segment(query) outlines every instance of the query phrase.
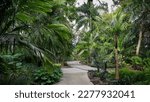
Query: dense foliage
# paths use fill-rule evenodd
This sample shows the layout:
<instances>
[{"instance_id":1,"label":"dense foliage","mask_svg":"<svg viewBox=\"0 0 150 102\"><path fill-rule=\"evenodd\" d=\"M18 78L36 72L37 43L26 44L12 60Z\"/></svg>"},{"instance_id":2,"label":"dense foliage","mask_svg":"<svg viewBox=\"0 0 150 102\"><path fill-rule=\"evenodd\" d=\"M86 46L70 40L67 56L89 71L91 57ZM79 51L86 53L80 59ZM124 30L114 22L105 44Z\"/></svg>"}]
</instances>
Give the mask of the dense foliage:
<instances>
[{"instance_id":1,"label":"dense foliage","mask_svg":"<svg viewBox=\"0 0 150 102\"><path fill-rule=\"evenodd\" d=\"M45 66L49 68L42 68L38 70L34 73L34 80L35 84L41 84L43 85L48 84L46 85L50 84L54 84L54 83L59 81L62 75L62 73L60 69L60 65L54 65L53 67L47 66Z\"/></svg>"},{"instance_id":2,"label":"dense foliage","mask_svg":"<svg viewBox=\"0 0 150 102\"><path fill-rule=\"evenodd\" d=\"M107 79L108 73L111 75L110 79L113 80L113 79L117 80L118 84L138 84L138 82L142 84L149 84L150 60L150 0L112 0L114 3L111 13L107 3L100 0L97 0L97 6L92 0L88 0L83 4L78 5L76 0L1 0L0 3L0 84L53 84L58 81L62 75L61 66L57 66L56 63L63 65L65 61L70 60L79 60L83 63L93 66L97 67L98 75L103 79Z\"/></svg>"},{"instance_id":3,"label":"dense foliage","mask_svg":"<svg viewBox=\"0 0 150 102\"><path fill-rule=\"evenodd\" d=\"M131 69L127 68L123 68L119 70L120 74L120 80L117 82L113 82L112 80L110 84L114 84L127 85L149 85L150 83L150 70L144 70L143 72L141 71ZM112 73L108 75L108 78L113 80L114 73Z\"/></svg>"},{"instance_id":4,"label":"dense foliage","mask_svg":"<svg viewBox=\"0 0 150 102\"><path fill-rule=\"evenodd\" d=\"M124 1L118 0L113 0L115 9L108 13L108 9L107 4L106 6L104 2L99 1L99 5L94 5L93 1L92 0L88 0L88 3L81 6L78 8L82 8L82 10L76 12L79 12L78 15L79 19L81 15L87 18L83 20L82 19L82 26L80 21L77 21L77 25L80 25L79 31L80 30L79 40L76 44L76 49L75 47L74 53L75 59L81 60L84 63L97 67L99 72L102 74L106 72L107 68L109 67L108 72L113 73L115 72L113 79L115 79L121 83L119 84L133 84L137 83L135 81L142 81L140 82L144 84L144 80L148 80L146 79L141 79L133 78L136 80L134 81L133 82L127 71L123 71L124 74L122 74L122 69L124 67L128 68L129 72L131 68L132 70L142 78L147 76L141 76L149 73L150 68L149 63L150 52L149 49L150 44L149 40L150 38L149 33L150 35L150 18L149 20L150 12L150 2L147 0L122 0ZM113 71L110 68L115 68L115 71ZM86 20L85 23L83 23L84 20ZM138 72L139 71L141 74L138 74ZM135 72L134 70L139 70ZM84 5L88 5L87 7ZM88 12L87 14L87 10L89 10ZM84 24L88 23L87 25ZM128 77L129 75L129 78L125 78ZM124 80L124 82L121 81ZM130 80L131 82L128 81Z\"/></svg>"},{"instance_id":5,"label":"dense foliage","mask_svg":"<svg viewBox=\"0 0 150 102\"><path fill-rule=\"evenodd\" d=\"M44 84L39 80L34 83L35 77L42 77L38 75L34 77L34 73L42 74L45 73L48 77L45 84L51 84L56 82L60 79L61 73L60 69L56 68L54 65L56 63L64 63L64 61L68 59L71 53L72 49L72 36L71 31L67 22L63 23L62 18L65 22L65 17L59 15L63 15L61 7L65 6L66 0L59 1L61 0L25 0L27 1L21 0L2 0L0 3L0 61L0 80L1 84ZM44 68L48 66L48 68Z\"/></svg>"}]
</instances>

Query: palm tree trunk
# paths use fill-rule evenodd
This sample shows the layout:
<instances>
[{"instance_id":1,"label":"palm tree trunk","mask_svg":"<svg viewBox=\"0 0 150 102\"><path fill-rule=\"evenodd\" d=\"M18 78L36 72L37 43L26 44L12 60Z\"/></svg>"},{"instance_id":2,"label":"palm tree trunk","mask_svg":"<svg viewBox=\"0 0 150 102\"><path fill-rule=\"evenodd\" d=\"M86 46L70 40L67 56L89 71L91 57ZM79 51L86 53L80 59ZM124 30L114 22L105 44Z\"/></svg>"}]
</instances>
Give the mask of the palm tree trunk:
<instances>
[{"instance_id":1,"label":"palm tree trunk","mask_svg":"<svg viewBox=\"0 0 150 102\"><path fill-rule=\"evenodd\" d=\"M92 23L92 15L90 11L88 12L90 12L89 17L89 25L90 31L88 32L91 32L89 38L90 38L92 33L93 28ZM92 62L91 57L91 50L89 45L88 47L89 55L87 63L89 64L87 65L91 65L91 60ZM91 9L91 6L93 2L93 0L88 0L89 9ZM88 40L88 42L90 46L90 42ZM90 40L90 39L89 39L89 40Z\"/></svg>"},{"instance_id":2,"label":"palm tree trunk","mask_svg":"<svg viewBox=\"0 0 150 102\"><path fill-rule=\"evenodd\" d=\"M143 32L142 31L143 25L141 23L140 28L139 36L138 43L136 49L136 54L138 57L140 50L141 44Z\"/></svg>"},{"instance_id":3,"label":"palm tree trunk","mask_svg":"<svg viewBox=\"0 0 150 102\"><path fill-rule=\"evenodd\" d=\"M115 79L118 80L119 80L119 69L118 56L118 37L116 33L114 36L115 47L114 52L115 50Z\"/></svg>"}]
</instances>

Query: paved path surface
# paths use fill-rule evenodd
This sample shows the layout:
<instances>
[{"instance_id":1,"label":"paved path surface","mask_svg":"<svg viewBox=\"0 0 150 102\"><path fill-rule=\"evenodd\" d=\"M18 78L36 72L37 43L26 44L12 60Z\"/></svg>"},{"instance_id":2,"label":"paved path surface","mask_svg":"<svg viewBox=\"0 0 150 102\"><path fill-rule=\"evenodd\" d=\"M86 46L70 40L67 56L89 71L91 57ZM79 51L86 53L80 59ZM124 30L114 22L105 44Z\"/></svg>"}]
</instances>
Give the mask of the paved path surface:
<instances>
[{"instance_id":1,"label":"paved path surface","mask_svg":"<svg viewBox=\"0 0 150 102\"><path fill-rule=\"evenodd\" d=\"M84 65L80 64L79 61L70 61L66 63L71 67L67 68L62 68L63 74L63 76L60 82L59 82L55 85L93 85L90 81L90 79L89 79L87 74L88 70L96 70L96 68L91 67Z\"/></svg>"}]
</instances>

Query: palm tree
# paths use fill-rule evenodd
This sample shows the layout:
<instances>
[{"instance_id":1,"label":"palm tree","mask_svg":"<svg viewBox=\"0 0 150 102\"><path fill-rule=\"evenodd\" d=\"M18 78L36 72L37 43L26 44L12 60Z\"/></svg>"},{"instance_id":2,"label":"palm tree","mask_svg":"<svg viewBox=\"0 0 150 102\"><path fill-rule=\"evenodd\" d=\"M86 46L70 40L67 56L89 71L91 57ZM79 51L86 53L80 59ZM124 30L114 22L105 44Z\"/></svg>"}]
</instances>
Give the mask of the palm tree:
<instances>
[{"instance_id":1,"label":"palm tree","mask_svg":"<svg viewBox=\"0 0 150 102\"><path fill-rule=\"evenodd\" d=\"M119 80L119 67L118 52L118 40L119 38L117 37L121 36L122 30L123 32L126 28L127 30L128 23L126 22L124 22L126 16L123 12L122 13L120 8L119 7L118 11L113 14L112 15L112 23L110 27L111 27L110 30L113 35L114 33L114 46L115 60L115 79L118 80Z\"/></svg>"},{"instance_id":2,"label":"palm tree","mask_svg":"<svg viewBox=\"0 0 150 102\"><path fill-rule=\"evenodd\" d=\"M0 5L0 38L0 74L0 81L8 84L14 83L19 80L19 85L21 80L22 81L26 83L24 84L27 84L25 80L23 79L27 79L28 82L33 84L33 81L36 76L34 76L34 75L38 69L40 74L42 69L42 73L47 73L51 74L55 71L57 70L55 65L54 63L60 63L67 57L71 54L72 38L71 32L68 26L64 25L61 21L61 20L56 19L57 16L53 16L59 14L59 12L55 12L55 8L56 9L60 8L65 5L65 0L25 0L27 1L21 0L0 0L2 1ZM58 67L57 65L57 68L60 68L60 66ZM57 76L60 77L60 75Z\"/></svg>"},{"instance_id":3,"label":"palm tree","mask_svg":"<svg viewBox=\"0 0 150 102\"><path fill-rule=\"evenodd\" d=\"M77 26L76 29L80 31L79 37L81 41L80 43L79 41L79 47L82 41L83 43L84 41L84 45L86 44L84 51L82 50L81 49L82 54L87 53L88 53L88 55L86 59L87 60L87 64L91 64L92 60L92 55L93 49L95 45L95 39L99 36L97 36L98 34L95 29L97 29L96 18L96 17L100 15L101 11L107 11L105 6L107 6L100 2L100 5L99 6L95 6L93 3L93 0L88 0L88 2L83 4L83 5L77 8L77 11L78 17L76 21L77 22Z\"/></svg>"},{"instance_id":4,"label":"palm tree","mask_svg":"<svg viewBox=\"0 0 150 102\"><path fill-rule=\"evenodd\" d=\"M61 59L59 58L60 59L57 58L60 54L61 58L66 54L70 53L71 41L71 33L68 28L65 25L61 24L52 24L50 17L54 14L52 12L55 8L53 7L59 7L57 6L63 5L64 2L61 3L57 1L50 1L52 0L46 1L40 1L42 0L24 2L23 0L16 0L15 2L9 1L10 2L4 0L3 6L2 4L2 9L0 9L4 11L1 17L2 21L0 23L1 27L0 29L1 39L1 47L7 42L8 47L9 46L13 46L9 48L14 48L15 43L19 43L29 48L31 52L33 52L34 55L42 57L44 54L48 57L53 61L57 60L57 61ZM48 25L47 21L48 22L50 23ZM51 3L54 2L56 3ZM51 5L54 4L56 5Z\"/></svg>"}]
</instances>

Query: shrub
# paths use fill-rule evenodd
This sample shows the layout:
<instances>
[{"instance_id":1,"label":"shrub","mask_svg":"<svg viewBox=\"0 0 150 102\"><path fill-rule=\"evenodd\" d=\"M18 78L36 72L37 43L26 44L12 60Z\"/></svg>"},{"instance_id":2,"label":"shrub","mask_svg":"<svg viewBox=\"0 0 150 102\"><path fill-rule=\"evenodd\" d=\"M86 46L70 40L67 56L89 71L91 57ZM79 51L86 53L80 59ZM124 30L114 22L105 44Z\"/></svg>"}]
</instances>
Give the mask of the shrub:
<instances>
[{"instance_id":1,"label":"shrub","mask_svg":"<svg viewBox=\"0 0 150 102\"><path fill-rule=\"evenodd\" d=\"M0 56L0 84L7 85L19 85L36 84L52 84L58 81L62 75L61 69L59 64L54 64L48 60L47 60L41 64L44 66L39 67L37 64L28 62L24 60L25 55L19 53L12 55L13 54L1 55Z\"/></svg>"},{"instance_id":2,"label":"shrub","mask_svg":"<svg viewBox=\"0 0 150 102\"><path fill-rule=\"evenodd\" d=\"M32 81L32 77L31 72L32 74L31 67L32 66L28 67L26 66L27 64L20 62L19 62L18 58L19 60L20 56L19 54L14 54L16 55L1 55L0 58L0 84L7 85L15 85L30 84Z\"/></svg>"},{"instance_id":3,"label":"shrub","mask_svg":"<svg viewBox=\"0 0 150 102\"><path fill-rule=\"evenodd\" d=\"M50 68L43 68L43 67L36 71L35 70L34 79L35 84L45 85L52 84L53 84L59 81L62 75L62 72L60 68L60 65L54 65Z\"/></svg>"},{"instance_id":4,"label":"shrub","mask_svg":"<svg viewBox=\"0 0 150 102\"><path fill-rule=\"evenodd\" d=\"M138 56L133 56L131 59L133 65L142 65L142 58L141 58Z\"/></svg>"},{"instance_id":5,"label":"shrub","mask_svg":"<svg viewBox=\"0 0 150 102\"><path fill-rule=\"evenodd\" d=\"M141 57L137 56L133 56L131 59L132 64L132 68L136 70L142 70L140 71L144 70L143 67L143 61Z\"/></svg>"},{"instance_id":6,"label":"shrub","mask_svg":"<svg viewBox=\"0 0 150 102\"><path fill-rule=\"evenodd\" d=\"M109 84L113 84L117 85L115 84L124 85L150 85L150 69L147 69L143 71L140 71L127 68L122 68L122 70L121 68L119 72L120 74L120 80L118 81L114 80L115 73L113 72L109 73L107 79L108 77L109 83Z\"/></svg>"},{"instance_id":7,"label":"shrub","mask_svg":"<svg viewBox=\"0 0 150 102\"><path fill-rule=\"evenodd\" d=\"M144 66L146 69L150 69L150 58L145 58L143 61Z\"/></svg>"},{"instance_id":8,"label":"shrub","mask_svg":"<svg viewBox=\"0 0 150 102\"><path fill-rule=\"evenodd\" d=\"M139 71L130 69L128 68L122 68L120 71L120 79L118 83L118 84L125 85L133 85L131 84L141 85L150 84L150 70Z\"/></svg>"},{"instance_id":9,"label":"shrub","mask_svg":"<svg viewBox=\"0 0 150 102\"><path fill-rule=\"evenodd\" d=\"M142 71L133 70L126 68L124 68L120 70L120 77L119 84L127 85L134 84L139 81L140 81L144 80L144 76L143 78L144 74Z\"/></svg>"}]
</instances>

